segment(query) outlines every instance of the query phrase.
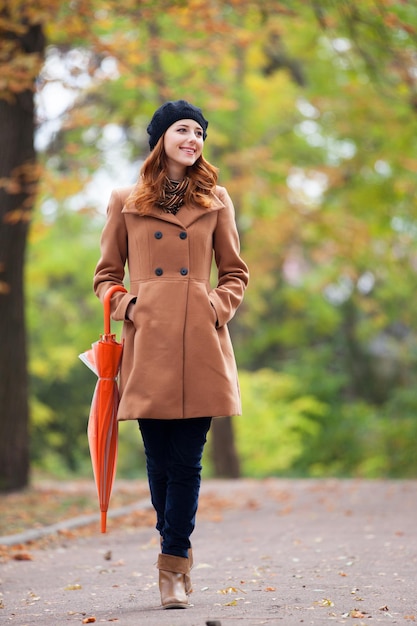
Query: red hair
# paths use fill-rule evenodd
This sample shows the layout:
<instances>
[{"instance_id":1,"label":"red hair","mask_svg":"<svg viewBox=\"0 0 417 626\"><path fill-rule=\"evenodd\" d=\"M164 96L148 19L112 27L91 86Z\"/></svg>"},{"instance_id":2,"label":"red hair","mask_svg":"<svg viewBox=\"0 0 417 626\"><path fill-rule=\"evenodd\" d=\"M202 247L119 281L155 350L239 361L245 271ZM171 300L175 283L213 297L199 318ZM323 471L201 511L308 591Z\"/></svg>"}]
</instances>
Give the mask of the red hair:
<instances>
[{"instance_id":1,"label":"red hair","mask_svg":"<svg viewBox=\"0 0 417 626\"><path fill-rule=\"evenodd\" d=\"M129 203L134 205L141 214L149 213L155 206L160 198L160 191L165 181L167 174L166 155L164 149L164 135L163 135L142 165L139 181L131 195ZM185 196L185 203L197 205L202 208L208 208L212 202L210 197L216 186L219 171L201 155L196 162L187 169L186 176L190 179Z\"/></svg>"}]
</instances>

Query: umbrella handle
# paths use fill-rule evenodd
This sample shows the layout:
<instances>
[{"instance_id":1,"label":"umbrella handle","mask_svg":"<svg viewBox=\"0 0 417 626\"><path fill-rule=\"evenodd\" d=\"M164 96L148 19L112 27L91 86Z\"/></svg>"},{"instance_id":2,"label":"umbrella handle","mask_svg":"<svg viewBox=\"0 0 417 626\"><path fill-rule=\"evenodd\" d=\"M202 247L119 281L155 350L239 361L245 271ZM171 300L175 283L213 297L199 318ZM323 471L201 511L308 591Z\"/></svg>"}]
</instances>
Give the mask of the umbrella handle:
<instances>
[{"instance_id":1,"label":"umbrella handle","mask_svg":"<svg viewBox=\"0 0 417 626\"><path fill-rule=\"evenodd\" d=\"M113 294L118 291L122 292L127 293L127 291L123 286L119 285L114 285L108 289L105 293L103 302L104 308L104 334L110 334L110 327L111 329L110 322L110 301Z\"/></svg>"}]
</instances>

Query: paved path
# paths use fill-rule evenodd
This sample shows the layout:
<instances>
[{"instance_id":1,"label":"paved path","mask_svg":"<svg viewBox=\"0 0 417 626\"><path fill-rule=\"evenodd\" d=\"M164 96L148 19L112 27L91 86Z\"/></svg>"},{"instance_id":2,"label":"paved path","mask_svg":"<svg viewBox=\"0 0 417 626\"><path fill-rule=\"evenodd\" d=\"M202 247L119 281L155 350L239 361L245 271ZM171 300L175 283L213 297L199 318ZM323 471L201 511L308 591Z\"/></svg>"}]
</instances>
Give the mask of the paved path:
<instances>
[{"instance_id":1,"label":"paved path","mask_svg":"<svg viewBox=\"0 0 417 626\"><path fill-rule=\"evenodd\" d=\"M128 626L246 626L350 624L357 626L376 624L417 624L417 481L293 480L269 479L264 481L205 481L202 494L202 509L193 539L195 557L193 607L186 610L166 611L160 610L155 563L158 550L156 532L151 527L135 526L122 520L111 519L106 536L99 534L60 541L46 549L31 551L32 560L10 560L0 565L1 595L0 623L22 626L64 626L84 623L112 623Z\"/></svg>"}]
</instances>

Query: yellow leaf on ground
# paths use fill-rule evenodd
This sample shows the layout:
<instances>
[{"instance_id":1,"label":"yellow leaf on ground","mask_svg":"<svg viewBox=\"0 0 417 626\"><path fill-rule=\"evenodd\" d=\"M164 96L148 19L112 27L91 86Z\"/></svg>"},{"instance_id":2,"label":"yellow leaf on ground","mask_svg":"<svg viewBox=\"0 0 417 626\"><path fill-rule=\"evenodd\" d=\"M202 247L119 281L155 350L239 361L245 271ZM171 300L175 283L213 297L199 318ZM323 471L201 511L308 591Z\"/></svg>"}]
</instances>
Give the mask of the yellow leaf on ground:
<instances>
[{"instance_id":1,"label":"yellow leaf on ground","mask_svg":"<svg viewBox=\"0 0 417 626\"><path fill-rule=\"evenodd\" d=\"M227 588L219 590L218 589L218 593L223 594L228 594L241 592L239 593L246 593L244 590L233 587L227 587Z\"/></svg>"},{"instance_id":2,"label":"yellow leaf on ground","mask_svg":"<svg viewBox=\"0 0 417 626\"><path fill-rule=\"evenodd\" d=\"M314 603L321 607L330 607L334 606L334 602L329 599L325 598L321 600Z\"/></svg>"},{"instance_id":3,"label":"yellow leaf on ground","mask_svg":"<svg viewBox=\"0 0 417 626\"><path fill-rule=\"evenodd\" d=\"M218 590L218 593L223 594L237 593L238 591L238 589L234 587L226 587L228 588Z\"/></svg>"}]
</instances>

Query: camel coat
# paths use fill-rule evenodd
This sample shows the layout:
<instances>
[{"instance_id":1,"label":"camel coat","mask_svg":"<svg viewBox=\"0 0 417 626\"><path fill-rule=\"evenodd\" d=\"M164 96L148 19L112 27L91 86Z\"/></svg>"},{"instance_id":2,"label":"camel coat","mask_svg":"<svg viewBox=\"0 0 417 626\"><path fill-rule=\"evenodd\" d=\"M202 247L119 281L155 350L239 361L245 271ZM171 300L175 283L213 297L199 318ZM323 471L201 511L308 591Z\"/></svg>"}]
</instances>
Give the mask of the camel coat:
<instances>
[{"instance_id":1,"label":"camel coat","mask_svg":"<svg viewBox=\"0 0 417 626\"><path fill-rule=\"evenodd\" d=\"M233 205L225 189L217 186L210 209L184 205L175 216L155 208L151 214L141 215L125 203L133 187L113 190L108 208L106 221L101 240L101 257L97 265L94 278L94 289L100 300L111 285L124 285L126 261L128 266L129 280L128 293L115 292L111 302L112 319L124 320L123 329L124 348L120 376L120 402L118 420L145 418L166 419L239 415L241 406L236 364L227 325L241 302L248 280L248 268L241 258ZM218 274L217 285L213 288L210 283L213 252ZM125 318L128 305L134 298L133 323Z\"/></svg>"}]
</instances>

